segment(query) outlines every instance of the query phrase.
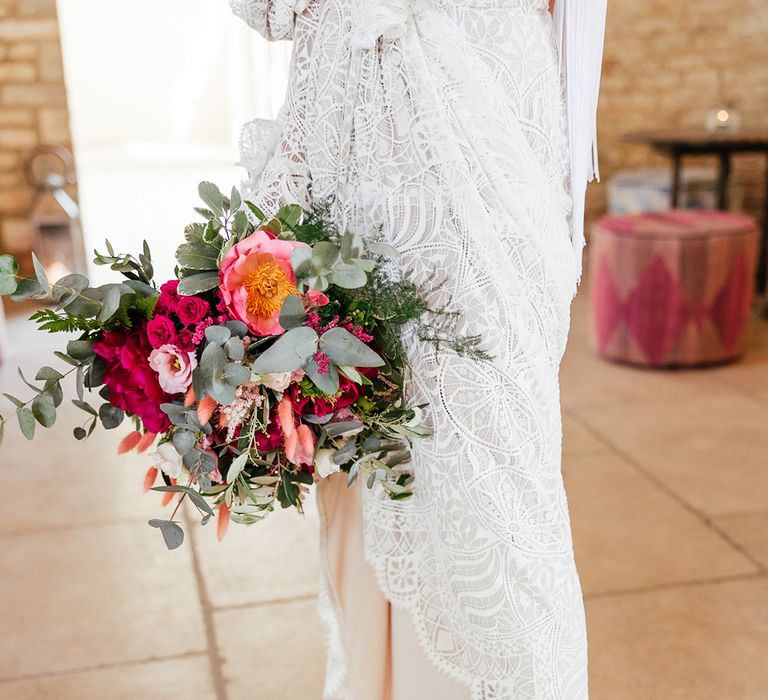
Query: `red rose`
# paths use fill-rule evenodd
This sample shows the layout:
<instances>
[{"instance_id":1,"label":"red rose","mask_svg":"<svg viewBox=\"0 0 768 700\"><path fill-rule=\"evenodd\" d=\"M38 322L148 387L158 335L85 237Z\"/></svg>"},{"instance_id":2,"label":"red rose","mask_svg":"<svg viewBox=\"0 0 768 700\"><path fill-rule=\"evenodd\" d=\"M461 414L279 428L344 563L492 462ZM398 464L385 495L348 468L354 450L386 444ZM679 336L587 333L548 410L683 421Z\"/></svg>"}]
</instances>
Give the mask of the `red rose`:
<instances>
[{"instance_id":1,"label":"red rose","mask_svg":"<svg viewBox=\"0 0 768 700\"><path fill-rule=\"evenodd\" d=\"M254 438L259 452L266 453L277 449L281 446L283 438L283 434L276 411L273 411L271 419L267 427L267 433L259 431L254 434Z\"/></svg>"},{"instance_id":2,"label":"red rose","mask_svg":"<svg viewBox=\"0 0 768 700\"><path fill-rule=\"evenodd\" d=\"M176 312L180 320L184 326L190 326L199 322L210 313L210 306L208 302L201 298L194 296L188 296L186 297L180 297L176 308Z\"/></svg>"},{"instance_id":3,"label":"red rose","mask_svg":"<svg viewBox=\"0 0 768 700\"><path fill-rule=\"evenodd\" d=\"M332 413L336 410L353 404L359 397L360 386L343 376L340 376L340 393L333 397L308 396L302 393L299 384L291 384L287 391L296 410L302 415L312 414L322 417Z\"/></svg>"},{"instance_id":4,"label":"red rose","mask_svg":"<svg viewBox=\"0 0 768 700\"><path fill-rule=\"evenodd\" d=\"M175 343L177 349L183 352L195 352L196 346L193 340L193 334L189 329L185 328L177 333Z\"/></svg>"},{"instance_id":5,"label":"red rose","mask_svg":"<svg viewBox=\"0 0 768 700\"><path fill-rule=\"evenodd\" d=\"M155 315L152 320L148 323L146 328L147 336L152 347L156 349L167 344L173 344L176 338L176 330L175 325L171 319L166 316L160 315Z\"/></svg>"},{"instance_id":6,"label":"red rose","mask_svg":"<svg viewBox=\"0 0 768 700\"><path fill-rule=\"evenodd\" d=\"M177 308L180 298L177 291L179 283L179 280L172 280L163 284L160 289L161 292L155 308L157 312L168 313L175 312Z\"/></svg>"}]
</instances>

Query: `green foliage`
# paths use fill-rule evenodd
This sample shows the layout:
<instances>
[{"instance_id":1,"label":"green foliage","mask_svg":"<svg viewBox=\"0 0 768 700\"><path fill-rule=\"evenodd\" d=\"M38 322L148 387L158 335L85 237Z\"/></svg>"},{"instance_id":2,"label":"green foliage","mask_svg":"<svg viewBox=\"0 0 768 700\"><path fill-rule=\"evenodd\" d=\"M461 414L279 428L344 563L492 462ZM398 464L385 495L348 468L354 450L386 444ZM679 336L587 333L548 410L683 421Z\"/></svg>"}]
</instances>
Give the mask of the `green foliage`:
<instances>
[{"instance_id":1,"label":"green foliage","mask_svg":"<svg viewBox=\"0 0 768 700\"><path fill-rule=\"evenodd\" d=\"M30 316L30 320L36 321L39 329L52 333L57 333L62 332L67 333L82 332L87 333L101 329L101 324L81 316L74 316L64 312L57 313L51 309L46 308L36 311Z\"/></svg>"}]
</instances>

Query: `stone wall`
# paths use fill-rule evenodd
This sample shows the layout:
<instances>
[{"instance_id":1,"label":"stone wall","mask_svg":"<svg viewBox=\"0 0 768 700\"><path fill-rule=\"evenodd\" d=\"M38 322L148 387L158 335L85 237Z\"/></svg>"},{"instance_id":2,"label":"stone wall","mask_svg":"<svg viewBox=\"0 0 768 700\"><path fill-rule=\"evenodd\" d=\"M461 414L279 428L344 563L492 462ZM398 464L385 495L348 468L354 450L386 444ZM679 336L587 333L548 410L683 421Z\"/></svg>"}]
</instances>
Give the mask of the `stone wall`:
<instances>
[{"instance_id":1,"label":"stone wall","mask_svg":"<svg viewBox=\"0 0 768 700\"><path fill-rule=\"evenodd\" d=\"M41 145L60 145L72 149L55 0L0 0L0 249L14 253L23 253L31 248L31 230L28 217L34 202L35 191L26 181L23 169L24 157L35 147Z\"/></svg>"},{"instance_id":2,"label":"stone wall","mask_svg":"<svg viewBox=\"0 0 768 700\"><path fill-rule=\"evenodd\" d=\"M722 99L733 101L742 113L744 127L768 127L768 0L609 0L608 25L599 118L599 135L603 183L591 186L588 207L590 218L602 213L606 204L606 182L615 172L630 168L663 166L669 162L643 146L622 143L621 136L627 132L663 128L703 126L706 112ZM759 157L740 158L735 163L736 176L746 184L746 209L752 213L759 214L764 166Z\"/></svg>"}]
</instances>

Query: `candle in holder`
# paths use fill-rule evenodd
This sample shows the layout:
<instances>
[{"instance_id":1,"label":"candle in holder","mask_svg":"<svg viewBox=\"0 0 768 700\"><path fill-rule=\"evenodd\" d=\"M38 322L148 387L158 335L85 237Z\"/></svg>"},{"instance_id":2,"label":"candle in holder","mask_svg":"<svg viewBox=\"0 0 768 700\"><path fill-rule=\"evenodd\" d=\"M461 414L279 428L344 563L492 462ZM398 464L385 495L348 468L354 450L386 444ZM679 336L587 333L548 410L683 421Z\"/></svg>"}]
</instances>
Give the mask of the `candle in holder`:
<instances>
[{"instance_id":1,"label":"candle in holder","mask_svg":"<svg viewBox=\"0 0 768 700\"><path fill-rule=\"evenodd\" d=\"M714 108L708 112L706 120L706 126L707 130L714 133L719 132L733 133L738 131L741 125L741 117L738 111L733 105L728 104L724 104Z\"/></svg>"}]
</instances>

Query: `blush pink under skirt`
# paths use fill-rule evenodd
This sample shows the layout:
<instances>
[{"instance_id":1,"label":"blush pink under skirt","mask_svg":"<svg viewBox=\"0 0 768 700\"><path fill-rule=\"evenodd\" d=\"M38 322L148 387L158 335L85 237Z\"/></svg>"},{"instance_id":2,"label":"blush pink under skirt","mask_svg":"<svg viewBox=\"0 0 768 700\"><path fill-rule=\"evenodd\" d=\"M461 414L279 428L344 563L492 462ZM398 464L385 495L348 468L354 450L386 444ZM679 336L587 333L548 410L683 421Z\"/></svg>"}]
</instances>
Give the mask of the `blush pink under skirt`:
<instances>
[{"instance_id":1,"label":"blush pink under skirt","mask_svg":"<svg viewBox=\"0 0 768 700\"><path fill-rule=\"evenodd\" d=\"M349 489L346 474L336 474L317 483L317 501L321 516L323 545L321 563L322 571L331 601L337 612L341 642L347 666L345 693L326 695L325 700L411 700L418 698L439 698L443 700L470 700L470 691L436 669L421 650L408 612L392 606L381 593L372 569L364 558L361 489L360 481Z\"/></svg>"}]
</instances>

